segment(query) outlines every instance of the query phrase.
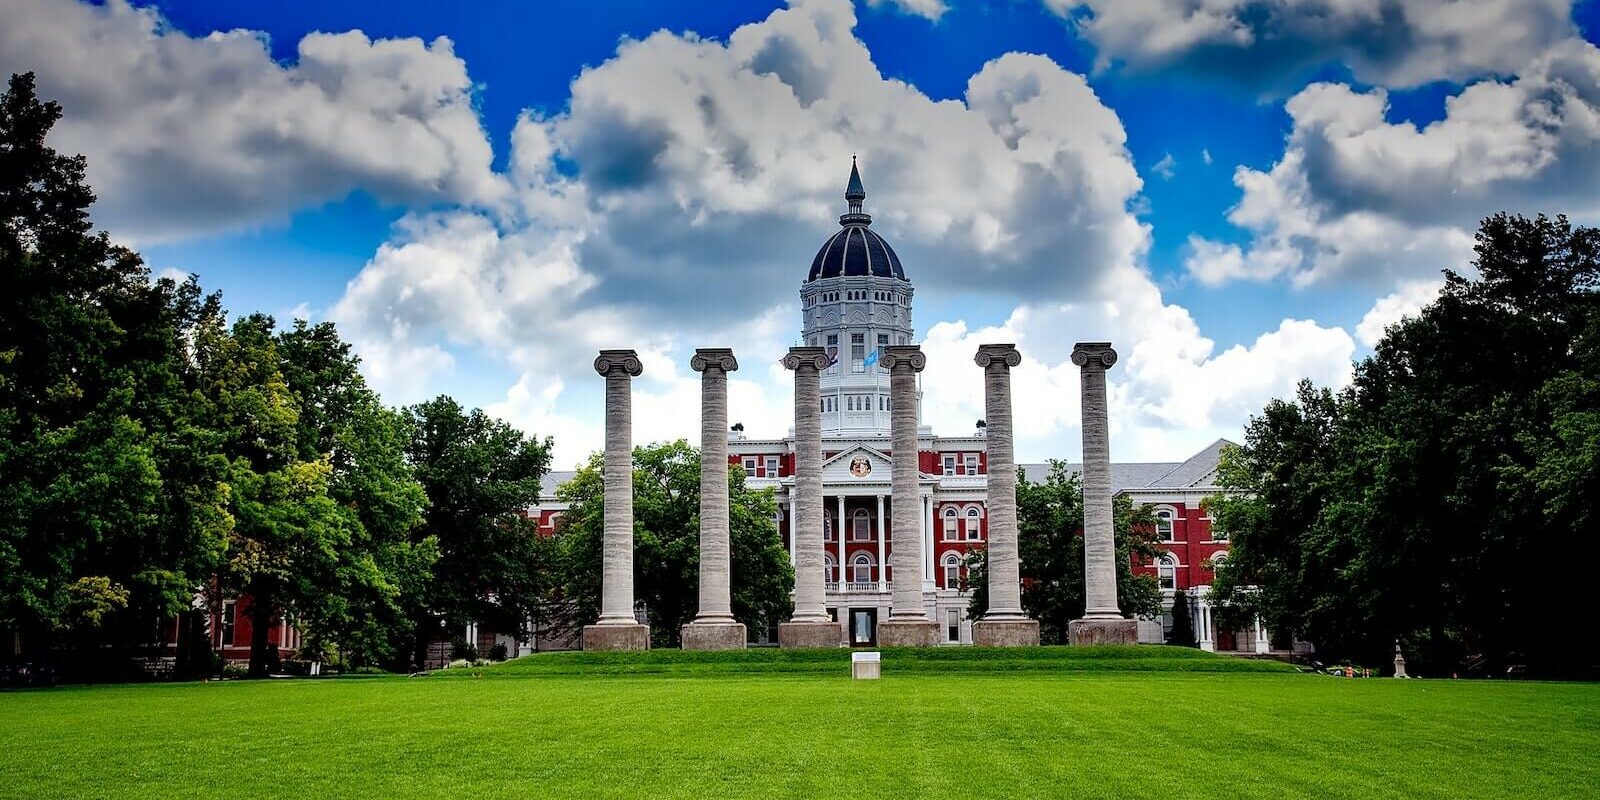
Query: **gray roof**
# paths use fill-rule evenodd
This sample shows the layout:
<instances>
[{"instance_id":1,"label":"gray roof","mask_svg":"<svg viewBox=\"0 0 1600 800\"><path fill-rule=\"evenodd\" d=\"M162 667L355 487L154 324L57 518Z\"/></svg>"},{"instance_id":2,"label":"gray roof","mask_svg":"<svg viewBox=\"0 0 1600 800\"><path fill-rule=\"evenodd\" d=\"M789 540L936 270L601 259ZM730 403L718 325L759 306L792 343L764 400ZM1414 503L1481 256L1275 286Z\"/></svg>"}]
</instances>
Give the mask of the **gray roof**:
<instances>
[{"instance_id":1,"label":"gray roof","mask_svg":"<svg viewBox=\"0 0 1600 800\"><path fill-rule=\"evenodd\" d=\"M576 472L571 470L565 471L549 471L542 477L540 501L550 501L555 499L557 487L575 477Z\"/></svg>"}]
</instances>

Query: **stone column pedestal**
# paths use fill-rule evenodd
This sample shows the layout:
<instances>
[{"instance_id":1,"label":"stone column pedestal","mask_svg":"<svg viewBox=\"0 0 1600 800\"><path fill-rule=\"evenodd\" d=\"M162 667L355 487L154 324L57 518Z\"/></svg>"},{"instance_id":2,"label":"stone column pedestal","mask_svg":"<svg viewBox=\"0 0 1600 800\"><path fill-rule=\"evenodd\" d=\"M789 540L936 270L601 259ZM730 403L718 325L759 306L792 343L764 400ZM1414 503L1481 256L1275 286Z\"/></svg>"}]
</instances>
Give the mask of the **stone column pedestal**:
<instances>
[{"instance_id":1,"label":"stone column pedestal","mask_svg":"<svg viewBox=\"0 0 1600 800\"><path fill-rule=\"evenodd\" d=\"M918 406L916 376L926 365L926 357L917 345L896 345L885 348L881 363L890 371L890 384L892 461L891 492L893 506L891 532L893 579L889 619L877 623L877 638L881 646L933 646L939 644L939 625L927 617L921 580L923 553L918 456Z\"/></svg>"},{"instance_id":2,"label":"stone column pedestal","mask_svg":"<svg viewBox=\"0 0 1600 800\"><path fill-rule=\"evenodd\" d=\"M644 650L649 648L649 626L638 623L633 611L633 545L631 378L642 374L642 364L633 350L602 350L594 363L595 370L606 380L604 530L603 537L601 614L596 624L583 627L582 637L584 650Z\"/></svg>"},{"instance_id":3,"label":"stone column pedestal","mask_svg":"<svg viewBox=\"0 0 1600 800\"><path fill-rule=\"evenodd\" d=\"M1012 410L1009 371L1021 363L1021 356L1013 344L982 344L975 356L975 363L984 370L988 467L987 489L988 533L988 606L982 618L973 624L973 643L980 646L1030 646L1039 644L1039 622L1028 618L1021 605L1020 571Z\"/></svg>"},{"instance_id":4,"label":"stone column pedestal","mask_svg":"<svg viewBox=\"0 0 1600 800\"><path fill-rule=\"evenodd\" d=\"M1125 618L1109 619L1084 619L1068 621L1069 645L1138 645L1137 621Z\"/></svg>"},{"instance_id":5,"label":"stone column pedestal","mask_svg":"<svg viewBox=\"0 0 1600 800\"><path fill-rule=\"evenodd\" d=\"M702 411L699 566L699 608L696 618L681 629L681 648L687 650L714 650L743 649L746 645L746 626L735 619L731 612L731 549L729 523L727 420L727 374L739 368L732 350L727 348L699 348L691 360L691 368L702 373Z\"/></svg>"},{"instance_id":6,"label":"stone column pedestal","mask_svg":"<svg viewBox=\"0 0 1600 800\"><path fill-rule=\"evenodd\" d=\"M825 597L823 519L821 469L822 461L820 405L820 374L830 363L822 347L792 347L783 360L784 366L795 373L795 471L792 491L794 512L790 525L795 571L793 618L779 625L778 637L780 648L836 648L845 644L841 625L827 616Z\"/></svg>"},{"instance_id":7,"label":"stone column pedestal","mask_svg":"<svg viewBox=\"0 0 1600 800\"><path fill-rule=\"evenodd\" d=\"M1074 645L1137 644L1137 621L1125 618L1120 611L1116 581L1117 569L1112 512L1105 371L1118 361L1116 351L1106 342L1076 343L1070 359L1081 368L1083 458L1082 483L1084 518L1086 612L1083 619L1069 621L1069 642Z\"/></svg>"}]
</instances>

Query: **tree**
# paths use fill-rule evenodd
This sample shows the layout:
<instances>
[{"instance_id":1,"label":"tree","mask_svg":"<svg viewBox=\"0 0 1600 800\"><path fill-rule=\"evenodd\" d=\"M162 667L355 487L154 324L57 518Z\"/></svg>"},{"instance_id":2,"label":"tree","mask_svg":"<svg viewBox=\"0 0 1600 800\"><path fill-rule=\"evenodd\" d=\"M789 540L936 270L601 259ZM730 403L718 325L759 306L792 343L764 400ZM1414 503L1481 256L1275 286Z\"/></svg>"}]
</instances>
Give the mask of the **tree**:
<instances>
[{"instance_id":1,"label":"tree","mask_svg":"<svg viewBox=\"0 0 1600 800\"><path fill-rule=\"evenodd\" d=\"M1031 482L1025 473L1019 473L1017 495L1022 603L1028 615L1040 621L1042 642L1066 643L1068 622L1085 614L1083 519L1082 489L1078 474L1068 472L1066 463L1053 460L1042 483ZM1133 559L1146 560L1156 557L1154 518L1148 508L1134 506L1126 496L1118 496L1112 501L1119 605L1125 615L1150 617L1160 613L1160 593L1154 577L1133 573ZM969 552L967 585L971 592L968 615L977 620L987 608L987 550Z\"/></svg>"},{"instance_id":2,"label":"tree","mask_svg":"<svg viewBox=\"0 0 1600 800\"><path fill-rule=\"evenodd\" d=\"M1232 536L1232 555L1218 573L1214 597L1238 610L1260 612L1273 628L1294 630L1314 642L1325 658L1384 661L1398 638L1419 670L1448 671L1479 663L1492 673L1517 663L1549 676L1590 673L1600 661L1600 644L1570 633L1563 621L1571 609L1583 607L1583 582L1551 578L1550 558L1582 550L1585 527L1596 519L1600 424L1600 231L1573 227L1565 220L1501 215L1484 220L1476 237L1475 279L1448 272L1440 298L1417 315L1393 326L1357 369L1352 386L1336 394L1303 383L1295 402L1274 401L1247 427L1244 446L1225 457L1219 483L1231 491L1207 503L1221 528Z\"/></svg>"},{"instance_id":3,"label":"tree","mask_svg":"<svg viewBox=\"0 0 1600 800\"><path fill-rule=\"evenodd\" d=\"M682 440L634 448L635 596L647 606L655 646L677 646L681 626L692 620L698 608L699 506L699 451ZM735 617L753 630L767 627L789 617L794 574L775 524L776 508L770 490L753 491L746 487L742 470L729 470L729 488L732 608ZM599 609L604 495L603 456L596 453L557 494L570 505L557 537L561 553L558 590L564 605L562 627L569 631L598 619Z\"/></svg>"},{"instance_id":4,"label":"tree","mask_svg":"<svg viewBox=\"0 0 1600 800\"><path fill-rule=\"evenodd\" d=\"M1171 609L1172 627L1167 637L1167 643L1171 645L1191 648L1197 646L1189 606L1189 597L1182 591L1175 593Z\"/></svg>"},{"instance_id":5,"label":"tree","mask_svg":"<svg viewBox=\"0 0 1600 800\"><path fill-rule=\"evenodd\" d=\"M212 570L229 529L219 460L202 446L205 439L185 403L196 376L185 351L198 323L218 308L216 297L202 297L196 282L153 281L137 255L92 232L87 210L95 198L84 181L85 159L57 154L45 141L61 112L59 105L37 99L32 74L14 75L0 102L0 272L7 289L0 296L0 508L0 626L20 629L31 658L44 659L61 633L86 657L114 663L124 647L149 640L156 618L188 608L194 586Z\"/></svg>"},{"instance_id":6,"label":"tree","mask_svg":"<svg viewBox=\"0 0 1600 800\"><path fill-rule=\"evenodd\" d=\"M479 410L468 411L446 396L409 408L406 413L411 436L406 455L428 500L422 524L411 533L412 543L420 549L436 548L437 556L422 576L420 591L405 596L404 603L411 623L410 662L421 668L429 642L443 632L441 626L458 627L475 621L505 632L525 635L530 619L542 613L553 550L539 535L536 520L527 519L527 509L539 501L542 478L549 468L551 440L530 437Z\"/></svg>"},{"instance_id":7,"label":"tree","mask_svg":"<svg viewBox=\"0 0 1600 800\"><path fill-rule=\"evenodd\" d=\"M358 369L360 363L329 321L312 325L302 320L275 339L285 384L297 401L296 456L304 461L327 459L330 469L328 494L353 521L352 540L336 562L335 572L321 581L340 602L323 607L326 612L306 620L307 650L319 650L336 643L346 663L358 666L391 662L404 648L413 627L403 599L423 594L429 570L437 556L437 543L431 536L412 537L422 520L427 497L405 456L411 433L406 416L387 408L367 386Z\"/></svg>"}]
</instances>

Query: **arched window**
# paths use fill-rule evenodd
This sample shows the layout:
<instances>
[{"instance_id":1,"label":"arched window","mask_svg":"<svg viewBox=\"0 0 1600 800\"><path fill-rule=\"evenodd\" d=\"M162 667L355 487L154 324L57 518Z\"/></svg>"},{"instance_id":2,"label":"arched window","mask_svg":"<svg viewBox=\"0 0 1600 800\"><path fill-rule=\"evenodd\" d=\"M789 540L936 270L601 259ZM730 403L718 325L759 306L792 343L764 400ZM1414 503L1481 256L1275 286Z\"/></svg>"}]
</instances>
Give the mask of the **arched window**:
<instances>
[{"instance_id":1,"label":"arched window","mask_svg":"<svg viewBox=\"0 0 1600 800\"><path fill-rule=\"evenodd\" d=\"M832 524L832 519L830 515L824 514L823 524L824 530L824 537L825 541L834 541L834 527Z\"/></svg>"},{"instance_id":2,"label":"arched window","mask_svg":"<svg viewBox=\"0 0 1600 800\"><path fill-rule=\"evenodd\" d=\"M942 560L942 569L944 580L944 589L961 589L960 581L961 559L956 552L947 552Z\"/></svg>"},{"instance_id":3,"label":"arched window","mask_svg":"<svg viewBox=\"0 0 1600 800\"><path fill-rule=\"evenodd\" d=\"M1174 523L1175 515L1173 510L1169 508L1161 508L1154 511L1157 537L1158 541L1167 542L1174 542Z\"/></svg>"},{"instance_id":4,"label":"arched window","mask_svg":"<svg viewBox=\"0 0 1600 800\"><path fill-rule=\"evenodd\" d=\"M825 582L833 583L838 581L838 573L837 564L832 554L824 552L824 574Z\"/></svg>"},{"instance_id":5,"label":"arched window","mask_svg":"<svg viewBox=\"0 0 1600 800\"><path fill-rule=\"evenodd\" d=\"M868 512L864 509L857 509L852 516L851 540L856 541L865 541L871 539L871 521Z\"/></svg>"},{"instance_id":6,"label":"arched window","mask_svg":"<svg viewBox=\"0 0 1600 800\"><path fill-rule=\"evenodd\" d=\"M851 574L851 583L869 583L873 581L872 575L873 561L872 557L865 553L859 553L852 559Z\"/></svg>"},{"instance_id":7,"label":"arched window","mask_svg":"<svg viewBox=\"0 0 1600 800\"><path fill-rule=\"evenodd\" d=\"M980 539L980 523L982 512L977 506L969 507L966 511L966 538L970 541L975 541Z\"/></svg>"},{"instance_id":8,"label":"arched window","mask_svg":"<svg viewBox=\"0 0 1600 800\"><path fill-rule=\"evenodd\" d=\"M957 541L959 537L958 529L959 521L957 508L951 507L946 507L942 513L943 517L943 532L942 537L944 541Z\"/></svg>"},{"instance_id":9,"label":"arched window","mask_svg":"<svg viewBox=\"0 0 1600 800\"><path fill-rule=\"evenodd\" d=\"M1164 554L1158 557L1156 564L1159 589L1164 590L1176 590L1178 561L1172 554Z\"/></svg>"}]
</instances>

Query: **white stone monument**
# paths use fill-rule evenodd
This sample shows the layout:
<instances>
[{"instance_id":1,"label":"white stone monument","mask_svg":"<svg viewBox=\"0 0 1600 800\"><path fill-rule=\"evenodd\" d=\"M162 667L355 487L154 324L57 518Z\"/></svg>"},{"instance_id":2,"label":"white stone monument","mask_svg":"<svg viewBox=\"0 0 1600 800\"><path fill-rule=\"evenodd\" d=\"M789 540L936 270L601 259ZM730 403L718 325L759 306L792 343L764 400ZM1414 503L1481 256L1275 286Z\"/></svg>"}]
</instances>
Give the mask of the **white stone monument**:
<instances>
[{"instance_id":1,"label":"white stone monument","mask_svg":"<svg viewBox=\"0 0 1600 800\"><path fill-rule=\"evenodd\" d=\"M1021 364L1021 356L1013 344L987 344L980 346L974 361L984 370L988 467L987 490L988 535L987 566L988 607L982 618L973 624L973 643L982 646L1016 646L1039 645L1039 623L1027 617L1021 606L1020 571L1012 409L1009 374L1010 368Z\"/></svg>"},{"instance_id":2,"label":"white stone monument","mask_svg":"<svg viewBox=\"0 0 1600 800\"><path fill-rule=\"evenodd\" d=\"M681 629L682 648L686 650L714 650L741 649L746 646L746 627L733 617L731 609L731 559L729 521L727 418L727 374L739 368L732 350L727 348L700 348L691 359L691 368L702 373L702 434L700 471L699 608L696 618Z\"/></svg>"},{"instance_id":3,"label":"white stone monument","mask_svg":"<svg viewBox=\"0 0 1600 800\"><path fill-rule=\"evenodd\" d=\"M825 602L820 395L820 374L829 364L823 347L792 347L784 359L784 365L795 372L795 443L794 512L790 525L795 574L793 619L779 624L779 645L785 648L811 648L838 647L843 644L842 632L838 623L828 617Z\"/></svg>"},{"instance_id":4,"label":"white stone monument","mask_svg":"<svg viewBox=\"0 0 1600 800\"><path fill-rule=\"evenodd\" d=\"M584 627L582 637L584 650L644 650L649 648L649 627L639 623L634 615L632 456L631 380L642 373L642 365L635 350L601 350L593 366L606 382L605 402L604 511L601 614L596 623Z\"/></svg>"},{"instance_id":5,"label":"white stone monument","mask_svg":"<svg viewBox=\"0 0 1600 800\"><path fill-rule=\"evenodd\" d=\"M921 579L922 558L917 427L918 407L916 377L926 364L926 358L917 345L897 345L885 347L882 362L890 371L890 385L892 461L891 490L892 506L890 538L893 576L889 619L878 624L878 641L883 646L932 646L938 644L939 626L926 615Z\"/></svg>"},{"instance_id":6,"label":"white stone monument","mask_svg":"<svg viewBox=\"0 0 1600 800\"><path fill-rule=\"evenodd\" d=\"M1069 642L1074 645L1137 644L1137 622L1121 615L1116 580L1117 571L1112 512L1105 371L1117 362L1117 355L1109 342L1076 343L1070 359L1081 368L1083 458L1082 481L1084 523L1086 612L1083 618L1069 621Z\"/></svg>"}]
</instances>

